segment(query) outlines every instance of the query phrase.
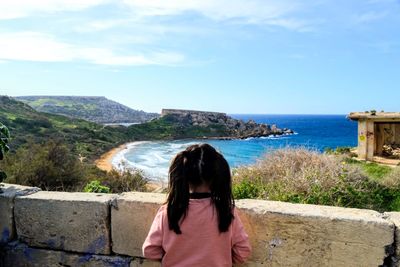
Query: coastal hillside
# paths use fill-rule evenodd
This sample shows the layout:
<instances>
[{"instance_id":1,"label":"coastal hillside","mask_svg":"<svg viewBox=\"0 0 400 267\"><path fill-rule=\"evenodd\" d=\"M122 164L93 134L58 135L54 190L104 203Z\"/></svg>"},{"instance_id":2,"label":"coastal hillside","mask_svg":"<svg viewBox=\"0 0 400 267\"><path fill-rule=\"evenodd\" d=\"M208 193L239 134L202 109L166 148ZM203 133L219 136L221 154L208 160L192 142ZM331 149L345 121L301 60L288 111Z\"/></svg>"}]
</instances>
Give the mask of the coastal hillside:
<instances>
[{"instance_id":1,"label":"coastal hillside","mask_svg":"<svg viewBox=\"0 0 400 267\"><path fill-rule=\"evenodd\" d=\"M106 127L102 125L80 119L75 119L53 114L38 112L28 105L11 97L4 96L0 96L0 121L8 127L11 133L11 138L10 147L13 152L19 147L29 142L38 143L43 143L49 139L60 140L68 145L73 153L77 155L80 154L86 157L92 158L96 157L120 143L127 140L125 127Z\"/></svg>"},{"instance_id":2,"label":"coastal hillside","mask_svg":"<svg viewBox=\"0 0 400 267\"><path fill-rule=\"evenodd\" d=\"M15 98L26 103L38 111L43 112L62 115L74 118L79 118L98 123L142 123L158 117L160 115L156 113L149 113L139 110L135 110L119 103L103 97L93 96L21 96Z\"/></svg>"},{"instance_id":3,"label":"coastal hillside","mask_svg":"<svg viewBox=\"0 0 400 267\"><path fill-rule=\"evenodd\" d=\"M294 132L289 129L279 129L276 125L260 124L250 120L246 122L232 118L224 113L184 110L168 109L164 109L160 118L144 124L130 126L128 129L129 136L140 136L146 139L174 139L197 138L237 139L242 139L252 137L260 137L274 135L292 134Z\"/></svg>"}]
</instances>

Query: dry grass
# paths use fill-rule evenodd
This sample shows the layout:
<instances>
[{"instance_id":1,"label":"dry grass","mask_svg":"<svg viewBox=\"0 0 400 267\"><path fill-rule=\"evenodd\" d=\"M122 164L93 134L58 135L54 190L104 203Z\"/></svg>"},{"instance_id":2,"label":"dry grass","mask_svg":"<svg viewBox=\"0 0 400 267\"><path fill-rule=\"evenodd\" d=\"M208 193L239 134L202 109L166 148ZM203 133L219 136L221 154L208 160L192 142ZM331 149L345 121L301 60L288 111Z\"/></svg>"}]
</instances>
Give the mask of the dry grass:
<instances>
[{"instance_id":1,"label":"dry grass","mask_svg":"<svg viewBox=\"0 0 400 267\"><path fill-rule=\"evenodd\" d=\"M388 187L393 188L400 188L400 167L396 167L387 175L382 180L382 184Z\"/></svg>"},{"instance_id":2,"label":"dry grass","mask_svg":"<svg viewBox=\"0 0 400 267\"><path fill-rule=\"evenodd\" d=\"M287 148L274 151L268 154L255 165L235 169L233 179L233 191L235 198L256 198L300 203L374 209L379 211L400 210L400 168L379 179L370 176L361 163L355 163L345 155L328 155L302 148Z\"/></svg>"},{"instance_id":3,"label":"dry grass","mask_svg":"<svg viewBox=\"0 0 400 267\"><path fill-rule=\"evenodd\" d=\"M278 190L282 193L310 194L317 187L328 190L337 186L344 178L351 183L361 183L368 179L362 172L359 167L346 164L342 157L323 154L303 148L286 148L273 151L268 154L256 164L250 167L243 167L236 170L234 176L235 182L250 179L262 185L269 185L276 184L283 186ZM273 194L273 192L268 193Z\"/></svg>"}]
</instances>

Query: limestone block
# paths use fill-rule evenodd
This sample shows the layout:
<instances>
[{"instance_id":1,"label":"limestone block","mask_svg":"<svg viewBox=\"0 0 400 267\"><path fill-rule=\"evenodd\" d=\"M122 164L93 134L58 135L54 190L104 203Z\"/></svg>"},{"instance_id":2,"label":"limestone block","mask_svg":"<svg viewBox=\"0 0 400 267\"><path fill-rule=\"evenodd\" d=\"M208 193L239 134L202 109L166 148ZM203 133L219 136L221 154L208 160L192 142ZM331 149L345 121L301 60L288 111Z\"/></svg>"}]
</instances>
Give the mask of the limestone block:
<instances>
[{"instance_id":1,"label":"limestone block","mask_svg":"<svg viewBox=\"0 0 400 267\"><path fill-rule=\"evenodd\" d=\"M71 253L63 251L48 250L28 247L27 245L17 243L10 246L6 247L3 258L3 266L24 267L62 266L74 266L97 267L129 267L132 259L129 257L83 254Z\"/></svg>"},{"instance_id":2,"label":"limestone block","mask_svg":"<svg viewBox=\"0 0 400 267\"><path fill-rule=\"evenodd\" d=\"M292 204L282 202L255 200L238 200L237 205L241 219L250 238L253 250L250 263L244 266L377 266L382 265L394 241L394 225L383 218L381 214L376 211L311 205Z\"/></svg>"},{"instance_id":3,"label":"limestone block","mask_svg":"<svg viewBox=\"0 0 400 267\"><path fill-rule=\"evenodd\" d=\"M161 267L161 262L148 260L139 258L135 258L135 259L131 261L130 267Z\"/></svg>"},{"instance_id":4,"label":"limestone block","mask_svg":"<svg viewBox=\"0 0 400 267\"><path fill-rule=\"evenodd\" d=\"M3 183L2 184L0 195L0 209L1 213L0 220L0 244L8 242L16 237L15 230L13 214L14 206L14 200L16 196L21 196L31 194L40 191L40 189L36 187L31 187L11 184Z\"/></svg>"},{"instance_id":5,"label":"limestone block","mask_svg":"<svg viewBox=\"0 0 400 267\"><path fill-rule=\"evenodd\" d=\"M128 255L138 257L142 256L142 246L158 209L167 197L164 194L152 193L130 192L121 194L115 201L111 210L112 248L113 252L124 255Z\"/></svg>"},{"instance_id":6,"label":"limestone block","mask_svg":"<svg viewBox=\"0 0 400 267\"><path fill-rule=\"evenodd\" d=\"M395 250L393 254L393 258L392 261L394 262L394 266L399 267L400 265L400 212L387 212L384 214L387 218L387 219L394 223L396 229L395 230L395 242L394 246Z\"/></svg>"},{"instance_id":7,"label":"limestone block","mask_svg":"<svg viewBox=\"0 0 400 267\"><path fill-rule=\"evenodd\" d=\"M111 250L110 239L110 202L117 196L112 194L80 193L57 192L43 191L32 195L15 198L15 219L18 238L31 246L76 252L95 254L109 254Z\"/></svg>"}]
</instances>

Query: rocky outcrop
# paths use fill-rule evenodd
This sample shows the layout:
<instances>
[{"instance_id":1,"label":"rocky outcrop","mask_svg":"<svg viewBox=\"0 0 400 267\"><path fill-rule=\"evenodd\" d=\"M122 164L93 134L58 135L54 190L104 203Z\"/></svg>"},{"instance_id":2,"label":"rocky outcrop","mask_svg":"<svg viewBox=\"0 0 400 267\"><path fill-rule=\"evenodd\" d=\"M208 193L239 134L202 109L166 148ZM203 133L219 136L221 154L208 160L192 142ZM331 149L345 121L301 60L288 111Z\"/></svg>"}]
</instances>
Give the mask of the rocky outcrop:
<instances>
[{"instance_id":1,"label":"rocky outcrop","mask_svg":"<svg viewBox=\"0 0 400 267\"><path fill-rule=\"evenodd\" d=\"M225 113L199 111L189 110L167 109L163 109L161 115L162 116L168 116L172 118L177 122L185 126L189 125L201 127L214 127L218 125L222 127L226 133L225 139L238 138L261 137L275 135L294 134L292 130L286 128L282 129L277 127L277 125L261 124L257 123L253 120L245 121L232 118Z\"/></svg>"}]
</instances>

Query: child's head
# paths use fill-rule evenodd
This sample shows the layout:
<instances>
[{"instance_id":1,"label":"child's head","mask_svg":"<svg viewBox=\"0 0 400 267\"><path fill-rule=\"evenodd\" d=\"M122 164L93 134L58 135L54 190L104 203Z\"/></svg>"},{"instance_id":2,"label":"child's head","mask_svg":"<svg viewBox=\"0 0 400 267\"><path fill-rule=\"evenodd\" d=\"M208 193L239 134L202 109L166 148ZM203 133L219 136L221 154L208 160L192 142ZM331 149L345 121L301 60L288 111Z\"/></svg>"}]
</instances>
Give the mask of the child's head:
<instances>
[{"instance_id":1,"label":"child's head","mask_svg":"<svg viewBox=\"0 0 400 267\"><path fill-rule=\"evenodd\" d=\"M179 234L181 233L179 225L180 220L185 218L189 203L190 195L190 189L206 185L210 190L212 202L215 206L218 215L219 227L220 232L224 232L228 230L230 224L233 218L232 210L234 206L234 201L232 196L231 183L231 174L229 166L224 157L211 146L207 144L196 144L189 147L176 155L171 164L169 171L169 179L168 210L169 228Z\"/></svg>"}]
</instances>

